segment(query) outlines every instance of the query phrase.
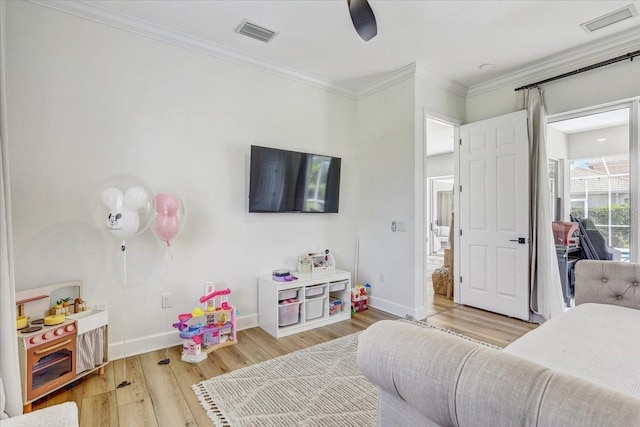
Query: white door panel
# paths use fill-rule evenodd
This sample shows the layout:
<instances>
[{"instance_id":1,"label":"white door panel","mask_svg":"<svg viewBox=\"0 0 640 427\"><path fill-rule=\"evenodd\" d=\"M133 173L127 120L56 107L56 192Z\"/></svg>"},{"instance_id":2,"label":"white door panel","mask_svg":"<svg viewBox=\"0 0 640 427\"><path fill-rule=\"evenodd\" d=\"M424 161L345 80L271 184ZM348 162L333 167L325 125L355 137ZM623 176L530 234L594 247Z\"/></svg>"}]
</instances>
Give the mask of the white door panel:
<instances>
[{"instance_id":1,"label":"white door panel","mask_svg":"<svg viewBox=\"0 0 640 427\"><path fill-rule=\"evenodd\" d=\"M463 126L460 130L460 230L460 303L522 319L529 320L529 286L528 273L529 251L528 239L529 227L529 154L525 110ZM518 242L518 238L525 238L524 244Z\"/></svg>"}]
</instances>

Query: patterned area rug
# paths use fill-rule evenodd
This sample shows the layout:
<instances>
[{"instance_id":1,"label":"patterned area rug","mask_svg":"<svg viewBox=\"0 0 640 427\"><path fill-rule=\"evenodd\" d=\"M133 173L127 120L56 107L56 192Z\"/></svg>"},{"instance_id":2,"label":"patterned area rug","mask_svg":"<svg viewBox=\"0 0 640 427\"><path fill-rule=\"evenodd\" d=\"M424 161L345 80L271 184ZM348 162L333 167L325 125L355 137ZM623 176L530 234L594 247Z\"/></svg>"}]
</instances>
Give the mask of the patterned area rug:
<instances>
[{"instance_id":1,"label":"patterned area rug","mask_svg":"<svg viewBox=\"0 0 640 427\"><path fill-rule=\"evenodd\" d=\"M215 426L249 427L292 426L323 427L327 426L348 427L377 426L377 389L360 373L356 362L357 340L359 332L324 343L206 380L191 386ZM408 317L403 321L441 330L490 347L499 348Z\"/></svg>"},{"instance_id":2,"label":"patterned area rug","mask_svg":"<svg viewBox=\"0 0 640 427\"><path fill-rule=\"evenodd\" d=\"M193 385L193 389L215 426L231 426L235 427L250 426L377 426L377 389L361 374L356 365L357 333L340 338L225 374Z\"/></svg>"}]
</instances>

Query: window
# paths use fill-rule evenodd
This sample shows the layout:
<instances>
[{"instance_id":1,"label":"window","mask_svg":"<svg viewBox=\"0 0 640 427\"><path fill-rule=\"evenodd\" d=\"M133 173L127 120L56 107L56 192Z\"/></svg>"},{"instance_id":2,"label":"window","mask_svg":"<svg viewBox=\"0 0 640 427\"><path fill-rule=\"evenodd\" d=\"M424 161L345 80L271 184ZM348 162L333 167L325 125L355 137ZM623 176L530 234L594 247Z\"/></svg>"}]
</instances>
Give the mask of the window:
<instances>
[{"instance_id":1,"label":"window","mask_svg":"<svg viewBox=\"0 0 640 427\"><path fill-rule=\"evenodd\" d=\"M623 105L615 105L591 111L550 118L548 128L548 148L550 159L550 179L553 183L552 190L556 192L557 204L551 206L555 220L570 221L570 215L576 218L588 218L604 238L606 243L620 252L622 261L637 261L640 255L638 210L640 205L638 191L639 187L640 149L638 145L640 126L639 102L636 100Z\"/></svg>"}]
</instances>

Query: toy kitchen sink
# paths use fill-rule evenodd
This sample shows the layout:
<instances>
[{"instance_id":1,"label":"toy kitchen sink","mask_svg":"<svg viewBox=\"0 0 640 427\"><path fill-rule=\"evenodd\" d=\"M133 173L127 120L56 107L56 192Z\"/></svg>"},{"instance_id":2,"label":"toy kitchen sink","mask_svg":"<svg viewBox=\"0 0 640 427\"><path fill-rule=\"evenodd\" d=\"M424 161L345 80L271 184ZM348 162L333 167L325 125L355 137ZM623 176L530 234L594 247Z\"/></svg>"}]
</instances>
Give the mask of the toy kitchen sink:
<instances>
[{"instance_id":1,"label":"toy kitchen sink","mask_svg":"<svg viewBox=\"0 0 640 427\"><path fill-rule=\"evenodd\" d=\"M108 325L108 311L95 308L91 308L84 311L68 315L66 317L75 321L77 334L81 335L89 331Z\"/></svg>"}]
</instances>

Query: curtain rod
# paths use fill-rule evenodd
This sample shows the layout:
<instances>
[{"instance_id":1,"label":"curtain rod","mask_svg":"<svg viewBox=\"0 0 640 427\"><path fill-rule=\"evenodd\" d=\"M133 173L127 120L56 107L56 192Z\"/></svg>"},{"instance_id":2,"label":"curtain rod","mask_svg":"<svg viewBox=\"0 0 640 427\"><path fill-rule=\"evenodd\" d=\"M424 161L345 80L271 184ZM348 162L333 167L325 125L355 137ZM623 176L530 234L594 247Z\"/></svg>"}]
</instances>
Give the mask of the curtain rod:
<instances>
[{"instance_id":1,"label":"curtain rod","mask_svg":"<svg viewBox=\"0 0 640 427\"><path fill-rule=\"evenodd\" d=\"M553 77L544 80L529 84L525 85L515 89L515 91L518 91L535 87L539 85L571 76L602 67L608 65L627 60L633 61L633 57L640 56L640 50L633 52L629 53L607 60L585 67Z\"/></svg>"}]
</instances>

